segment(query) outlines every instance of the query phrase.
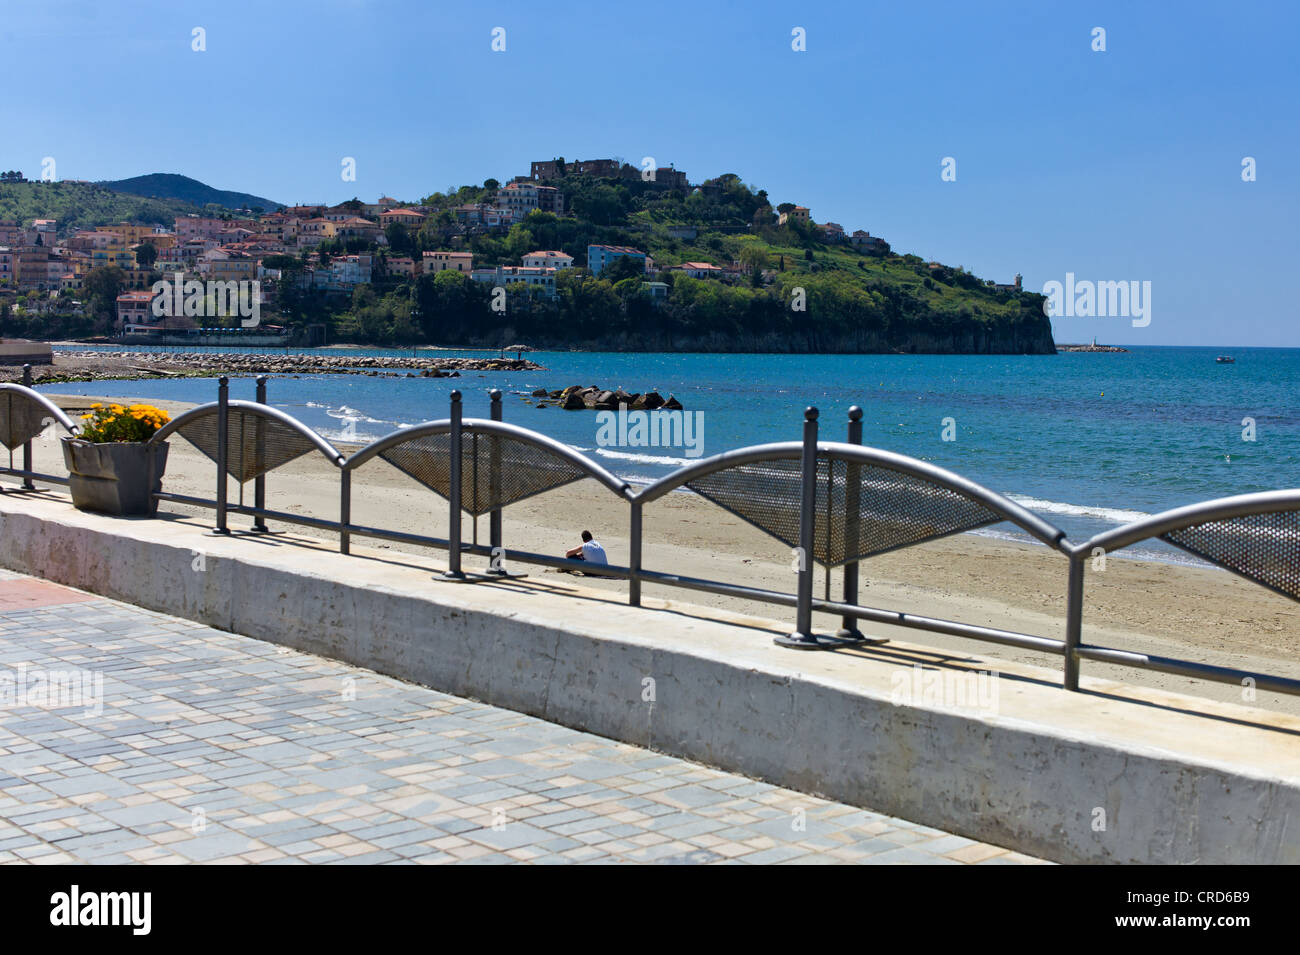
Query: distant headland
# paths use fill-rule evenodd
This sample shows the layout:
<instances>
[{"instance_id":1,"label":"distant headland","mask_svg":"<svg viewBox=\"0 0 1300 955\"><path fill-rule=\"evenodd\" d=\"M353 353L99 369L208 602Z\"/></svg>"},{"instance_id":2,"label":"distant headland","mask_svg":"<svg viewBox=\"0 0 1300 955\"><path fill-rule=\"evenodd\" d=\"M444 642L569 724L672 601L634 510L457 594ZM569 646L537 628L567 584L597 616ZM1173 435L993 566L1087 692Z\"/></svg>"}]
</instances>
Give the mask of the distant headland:
<instances>
[{"instance_id":1,"label":"distant headland","mask_svg":"<svg viewBox=\"0 0 1300 955\"><path fill-rule=\"evenodd\" d=\"M161 277L259 284L261 325L294 344L317 345L342 340L382 346L430 345L496 347L519 342L546 349L702 352L1055 354L1042 294L1024 289L1020 275L1005 284L892 248L883 237L814 218L809 207L772 198L733 172L696 181L674 166L636 167L615 159L568 161L559 157L531 163L528 173L415 197L288 205L162 173L109 183L29 181L17 170L0 175L0 243L13 259L10 281L0 282L0 334L33 339L166 335L238 324L217 305L197 315L158 314L148 298Z\"/></svg>"}]
</instances>

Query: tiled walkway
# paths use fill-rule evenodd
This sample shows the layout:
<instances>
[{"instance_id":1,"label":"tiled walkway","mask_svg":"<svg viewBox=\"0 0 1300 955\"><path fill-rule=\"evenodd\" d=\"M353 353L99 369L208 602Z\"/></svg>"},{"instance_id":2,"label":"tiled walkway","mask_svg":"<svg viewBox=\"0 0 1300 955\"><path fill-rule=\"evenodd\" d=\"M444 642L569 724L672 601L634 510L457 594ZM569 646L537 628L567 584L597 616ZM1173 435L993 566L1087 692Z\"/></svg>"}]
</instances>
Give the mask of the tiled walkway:
<instances>
[{"instance_id":1,"label":"tiled walkway","mask_svg":"<svg viewBox=\"0 0 1300 955\"><path fill-rule=\"evenodd\" d=\"M1038 860L852 807L814 798L323 659L0 571L0 862L487 862L1006 863Z\"/></svg>"}]
</instances>

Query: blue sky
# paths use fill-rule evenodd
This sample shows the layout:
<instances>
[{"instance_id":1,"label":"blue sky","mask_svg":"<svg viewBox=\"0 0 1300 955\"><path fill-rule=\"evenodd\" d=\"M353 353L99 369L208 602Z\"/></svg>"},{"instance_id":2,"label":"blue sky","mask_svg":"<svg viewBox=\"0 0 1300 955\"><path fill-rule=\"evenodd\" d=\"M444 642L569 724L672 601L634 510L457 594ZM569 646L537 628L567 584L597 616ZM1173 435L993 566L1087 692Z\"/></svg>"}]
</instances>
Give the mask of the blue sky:
<instances>
[{"instance_id":1,"label":"blue sky","mask_svg":"<svg viewBox=\"0 0 1300 955\"><path fill-rule=\"evenodd\" d=\"M1136 329L1123 317L1056 319L1057 341L1101 340L1120 344L1300 345L1294 284L1300 199L1298 4L1250 2L782 3L459 3L358 0L23 3L1 0L0 57L13 84L1 110L0 166L38 175L43 157L55 157L58 178L111 179L168 171L290 203L391 195L410 200L453 185L526 173L532 159L651 156L698 179L733 171L779 200L808 205L814 218L883 236L895 247L1005 282L1020 271L1030 289L1063 278L1151 281L1151 324ZM1257 181L1242 182L1241 163L1249 155L1257 162ZM357 182L340 180L342 157L357 161ZM942 158L956 159L956 182L940 180ZM806 52L790 49L794 27L806 30ZM191 50L192 28L206 30L206 51ZM493 27L505 28L505 52L491 50ZM1106 29L1106 52L1092 51L1094 27Z\"/></svg>"}]
</instances>

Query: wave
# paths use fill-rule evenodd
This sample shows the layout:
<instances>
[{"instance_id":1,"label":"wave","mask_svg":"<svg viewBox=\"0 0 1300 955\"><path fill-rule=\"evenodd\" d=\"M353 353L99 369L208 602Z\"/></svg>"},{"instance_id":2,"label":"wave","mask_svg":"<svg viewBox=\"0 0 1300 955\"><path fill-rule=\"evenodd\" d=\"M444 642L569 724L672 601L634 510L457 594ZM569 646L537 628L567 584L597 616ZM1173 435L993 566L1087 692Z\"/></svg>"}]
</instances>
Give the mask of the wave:
<instances>
[{"instance_id":1,"label":"wave","mask_svg":"<svg viewBox=\"0 0 1300 955\"><path fill-rule=\"evenodd\" d=\"M1126 560L1215 569L1220 568L1172 546L1159 550L1139 545L1135 545L1107 555L1108 559ZM966 532L970 535L1029 544L1038 543L1031 536L1022 532L1000 530L992 528L981 528Z\"/></svg>"},{"instance_id":2,"label":"wave","mask_svg":"<svg viewBox=\"0 0 1300 955\"><path fill-rule=\"evenodd\" d=\"M595 454L606 457L646 464L660 465L670 467L679 467L694 463L703 458L692 458L649 455L630 452L615 451L603 448L596 448Z\"/></svg>"},{"instance_id":3,"label":"wave","mask_svg":"<svg viewBox=\"0 0 1300 955\"><path fill-rule=\"evenodd\" d=\"M399 422L387 419L381 419L372 417L359 410L346 405L342 405L336 408L326 407L325 411L328 416L344 421L353 423L380 424L393 425L400 428L406 426Z\"/></svg>"},{"instance_id":4,"label":"wave","mask_svg":"<svg viewBox=\"0 0 1300 955\"><path fill-rule=\"evenodd\" d=\"M1093 518L1112 522L1118 525L1126 524L1150 516L1147 512L1090 505L1079 505L1041 499L1025 495L1010 494L1009 499L1032 511Z\"/></svg>"}]
</instances>

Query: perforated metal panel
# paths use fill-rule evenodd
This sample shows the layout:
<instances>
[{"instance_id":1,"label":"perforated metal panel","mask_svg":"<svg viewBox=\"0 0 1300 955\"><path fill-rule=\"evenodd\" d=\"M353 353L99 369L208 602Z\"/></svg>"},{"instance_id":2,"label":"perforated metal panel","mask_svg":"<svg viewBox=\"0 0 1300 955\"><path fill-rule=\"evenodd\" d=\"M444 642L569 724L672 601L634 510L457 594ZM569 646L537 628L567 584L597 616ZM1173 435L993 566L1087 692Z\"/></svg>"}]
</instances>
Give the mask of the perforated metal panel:
<instances>
[{"instance_id":1,"label":"perforated metal panel","mask_svg":"<svg viewBox=\"0 0 1300 955\"><path fill-rule=\"evenodd\" d=\"M791 547L797 547L799 542L801 490L801 468L799 460L778 460L734 467L704 475L689 482L685 486L771 535Z\"/></svg>"},{"instance_id":2,"label":"perforated metal panel","mask_svg":"<svg viewBox=\"0 0 1300 955\"><path fill-rule=\"evenodd\" d=\"M227 473L239 482L244 483L283 465L315 449L315 445L307 438L292 428L278 421L232 408L228 415L227 442ZM184 424L177 432L216 463L218 456L218 416L214 413Z\"/></svg>"},{"instance_id":3,"label":"perforated metal panel","mask_svg":"<svg viewBox=\"0 0 1300 955\"><path fill-rule=\"evenodd\" d=\"M10 391L2 391L0 395L0 442L10 451L17 449L29 440L38 437L44 429L44 425L53 417L46 408L22 394Z\"/></svg>"},{"instance_id":4,"label":"perforated metal panel","mask_svg":"<svg viewBox=\"0 0 1300 955\"><path fill-rule=\"evenodd\" d=\"M477 516L586 477L586 472L576 465L544 448L510 437L466 431L462 436L462 507L465 512ZM445 434L413 439L381 452L380 457L445 498L450 497L450 436Z\"/></svg>"},{"instance_id":5,"label":"perforated metal panel","mask_svg":"<svg viewBox=\"0 0 1300 955\"><path fill-rule=\"evenodd\" d=\"M979 503L928 480L883 468L818 458L813 558L825 566L834 566L998 522L1003 518ZM787 460L745 465L709 474L688 483L691 489L793 548L799 546L799 514L801 498L800 461Z\"/></svg>"},{"instance_id":6,"label":"perforated metal panel","mask_svg":"<svg viewBox=\"0 0 1300 955\"><path fill-rule=\"evenodd\" d=\"M407 475L444 497L449 497L450 479L449 465L450 459L450 436L445 434L413 438L380 452L379 456Z\"/></svg>"},{"instance_id":7,"label":"perforated metal panel","mask_svg":"<svg viewBox=\"0 0 1300 955\"><path fill-rule=\"evenodd\" d=\"M832 566L1000 522L1003 518L979 502L929 480L889 469L835 460L829 518L824 518L826 503L819 493L818 541L828 535L823 562ZM851 520L856 512L857 525Z\"/></svg>"},{"instance_id":8,"label":"perforated metal panel","mask_svg":"<svg viewBox=\"0 0 1300 955\"><path fill-rule=\"evenodd\" d=\"M1300 511L1283 511L1202 523L1163 535L1163 539L1201 558L1234 571L1291 599L1300 600Z\"/></svg>"}]
</instances>

